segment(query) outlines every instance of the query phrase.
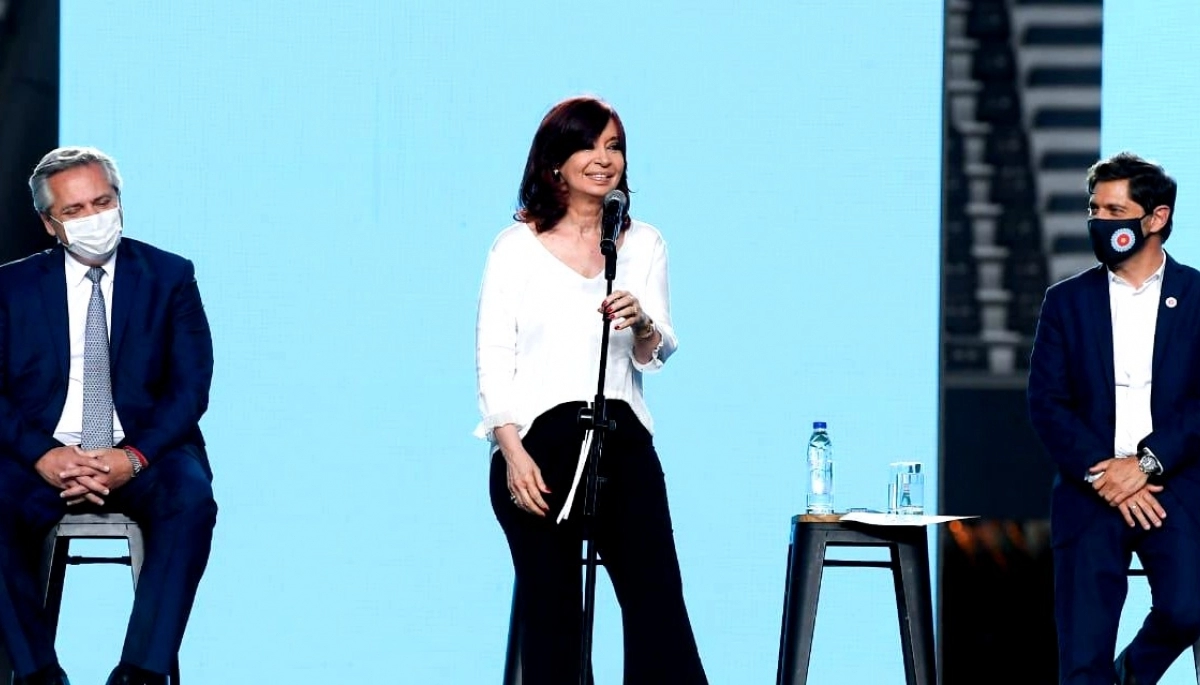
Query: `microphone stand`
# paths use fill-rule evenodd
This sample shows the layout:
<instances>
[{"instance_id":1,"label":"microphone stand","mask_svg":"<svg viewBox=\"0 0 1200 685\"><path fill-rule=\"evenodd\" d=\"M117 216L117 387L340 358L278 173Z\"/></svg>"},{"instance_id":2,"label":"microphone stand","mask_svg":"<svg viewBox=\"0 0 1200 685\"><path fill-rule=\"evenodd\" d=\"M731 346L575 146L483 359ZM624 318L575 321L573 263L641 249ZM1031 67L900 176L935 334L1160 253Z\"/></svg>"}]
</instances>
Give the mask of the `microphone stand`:
<instances>
[{"instance_id":1,"label":"microphone stand","mask_svg":"<svg viewBox=\"0 0 1200 685\"><path fill-rule=\"evenodd\" d=\"M606 433L616 429L616 421L608 419L604 391L611 323L606 313L602 312L602 335L597 390L592 406L580 409L578 419L581 425L593 431L592 441L585 466L585 490L582 526L586 549L585 558L585 578L580 652L580 685L591 685L591 657L594 621L595 590L598 561L594 534L598 491L601 481L598 470ZM616 272L617 253L615 240L602 239L601 250L605 257L606 296L611 295Z\"/></svg>"}]
</instances>

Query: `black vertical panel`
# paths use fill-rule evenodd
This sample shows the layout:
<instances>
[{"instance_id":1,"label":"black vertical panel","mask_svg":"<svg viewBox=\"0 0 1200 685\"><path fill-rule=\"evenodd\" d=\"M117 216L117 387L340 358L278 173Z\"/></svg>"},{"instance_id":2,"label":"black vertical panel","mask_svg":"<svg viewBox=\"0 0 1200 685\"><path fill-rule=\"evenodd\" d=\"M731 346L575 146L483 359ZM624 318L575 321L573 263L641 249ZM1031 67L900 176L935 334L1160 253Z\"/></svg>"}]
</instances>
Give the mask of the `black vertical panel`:
<instances>
[{"instance_id":1,"label":"black vertical panel","mask_svg":"<svg viewBox=\"0 0 1200 685\"><path fill-rule=\"evenodd\" d=\"M939 474L944 487L941 497L942 509L947 512L976 515L989 519L1043 519L1049 517L1050 493L1055 471L1052 461L1038 440L1029 421L1024 388L958 388L943 388L943 467Z\"/></svg>"},{"instance_id":2,"label":"black vertical panel","mask_svg":"<svg viewBox=\"0 0 1200 685\"><path fill-rule=\"evenodd\" d=\"M60 9L58 0L8 0L8 9L0 28L0 166L0 264L23 257L52 245L54 241L45 231L33 208L26 180L37 161L58 144Z\"/></svg>"},{"instance_id":3,"label":"black vertical panel","mask_svg":"<svg viewBox=\"0 0 1200 685\"><path fill-rule=\"evenodd\" d=\"M60 11L58 0L8 0L0 24L0 264L23 257L53 244L53 239L47 235L33 207L26 180L40 157L57 145L58 134ZM4 650L0 647L0 677L7 684L10 665Z\"/></svg>"},{"instance_id":4,"label":"black vertical panel","mask_svg":"<svg viewBox=\"0 0 1200 685\"><path fill-rule=\"evenodd\" d=\"M5 13L0 20L0 264L28 255L52 244L32 206L26 179L39 158L57 144L59 85L59 4L57 0L8 0ZM0 648L0 677L7 678L10 668L6 653Z\"/></svg>"},{"instance_id":5,"label":"black vertical panel","mask_svg":"<svg viewBox=\"0 0 1200 685\"><path fill-rule=\"evenodd\" d=\"M1076 241L1085 226L1079 192L1061 183L1061 174L1077 173L1081 188L1087 167L1099 157L1099 107L1079 105L1079 89L1099 90L1101 65L1089 55L1100 52L1102 0L946 0L943 143L939 512L981 517L941 527L939 538L939 657L942 685L1004 683L1051 684L1057 682L1056 634L1053 616L1053 568L1049 537L1049 496L1055 469L1029 424L1025 396L1026 377L1039 308L1045 288L1091 255L1086 240ZM1078 52L1069 64L1045 58L1046 47ZM1086 135L1095 135L1095 149L1086 144ZM1077 213L1078 233L1069 228Z\"/></svg>"},{"instance_id":6,"label":"black vertical panel","mask_svg":"<svg viewBox=\"0 0 1200 685\"><path fill-rule=\"evenodd\" d=\"M942 511L977 515L982 518L944 526L939 537L941 554L940 611L942 629L940 639L943 685L990 683L1056 684L1056 638L1053 614L1053 572L1047 515L1054 468L1028 422L1024 388L1012 387L981 388L944 388L943 428Z\"/></svg>"}]
</instances>

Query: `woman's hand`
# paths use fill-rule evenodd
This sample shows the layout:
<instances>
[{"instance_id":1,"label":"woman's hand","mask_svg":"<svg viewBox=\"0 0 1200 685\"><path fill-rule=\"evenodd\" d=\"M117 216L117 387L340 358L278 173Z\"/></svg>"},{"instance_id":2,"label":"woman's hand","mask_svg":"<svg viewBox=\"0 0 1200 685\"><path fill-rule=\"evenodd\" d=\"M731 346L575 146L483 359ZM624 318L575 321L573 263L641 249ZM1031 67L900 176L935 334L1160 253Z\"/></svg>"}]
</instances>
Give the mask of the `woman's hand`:
<instances>
[{"instance_id":1,"label":"woman's hand","mask_svg":"<svg viewBox=\"0 0 1200 685\"><path fill-rule=\"evenodd\" d=\"M652 321L644 313L637 298L632 294L626 291L615 291L605 299L597 310L609 318L617 320L613 330L620 330L633 327L635 334L641 333L647 328L652 325Z\"/></svg>"},{"instance_id":2,"label":"woman's hand","mask_svg":"<svg viewBox=\"0 0 1200 685\"><path fill-rule=\"evenodd\" d=\"M544 517L550 508L541 495L550 493L543 480L540 469L533 459L522 446L511 450L503 450L507 468L507 486L514 505L531 514Z\"/></svg>"}]
</instances>

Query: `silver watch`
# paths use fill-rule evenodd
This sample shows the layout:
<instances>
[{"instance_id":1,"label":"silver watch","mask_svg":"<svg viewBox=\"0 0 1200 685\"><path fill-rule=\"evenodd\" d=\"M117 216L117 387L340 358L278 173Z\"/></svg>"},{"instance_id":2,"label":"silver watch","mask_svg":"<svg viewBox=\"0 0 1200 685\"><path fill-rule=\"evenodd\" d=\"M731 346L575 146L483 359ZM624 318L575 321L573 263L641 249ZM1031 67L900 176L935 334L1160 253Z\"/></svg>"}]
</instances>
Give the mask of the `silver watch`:
<instances>
[{"instance_id":1,"label":"silver watch","mask_svg":"<svg viewBox=\"0 0 1200 685\"><path fill-rule=\"evenodd\" d=\"M130 448L123 448L124 451L132 467L132 477L137 477L143 469L140 459L137 456Z\"/></svg>"},{"instance_id":2,"label":"silver watch","mask_svg":"<svg viewBox=\"0 0 1200 685\"><path fill-rule=\"evenodd\" d=\"M1139 452L1138 467L1144 473L1148 475L1159 475L1164 471L1160 461L1148 447L1143 447Z\"/></svg>"}]
</instances>

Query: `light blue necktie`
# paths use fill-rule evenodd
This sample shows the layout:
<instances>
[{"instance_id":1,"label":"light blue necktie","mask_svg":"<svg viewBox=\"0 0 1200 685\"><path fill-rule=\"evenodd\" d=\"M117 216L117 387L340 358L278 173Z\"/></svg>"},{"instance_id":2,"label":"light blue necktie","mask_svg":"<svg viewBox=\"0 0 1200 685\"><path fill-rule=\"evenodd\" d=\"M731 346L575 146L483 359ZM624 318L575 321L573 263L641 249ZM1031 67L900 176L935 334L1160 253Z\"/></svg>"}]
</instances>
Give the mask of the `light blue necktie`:
<instances>
[{"instance_id":1,"label":"light blue necktie","mask_svg":"<svg viewBox=\"0 0 1200 685\"><path fill-rule=\"evenodd\" d=\"M85 335L83 384L83 411L81 445L83 449L111 448L113 444L113 405L111 385L108 330L106 319L106 308L100 284L105 271L99 267L91 267L86 276L92 283L92 290L87 312Z\"/></svg>"}]
</instances>

